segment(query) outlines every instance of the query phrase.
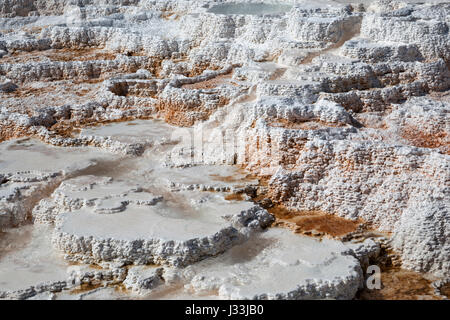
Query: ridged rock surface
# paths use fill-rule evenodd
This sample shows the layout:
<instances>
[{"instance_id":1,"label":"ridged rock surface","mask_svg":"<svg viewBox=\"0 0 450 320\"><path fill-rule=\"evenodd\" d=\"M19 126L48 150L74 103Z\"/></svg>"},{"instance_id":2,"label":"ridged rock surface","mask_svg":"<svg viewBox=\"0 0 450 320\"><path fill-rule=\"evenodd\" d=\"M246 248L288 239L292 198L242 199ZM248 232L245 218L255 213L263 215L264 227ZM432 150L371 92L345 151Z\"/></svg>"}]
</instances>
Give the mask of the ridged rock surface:
<instances>
[{"instance_id":1,"label":"ridged rock surface","mask_svg":"<svg viewBox=\"0 0 450 320\"><path fill-rule=\"evenodd\" d=\"M0 279L0 298L25 299L35 297L70 298L69 291L82 284L96 287L74 295L78 298L165 296L161 292L176 284L186 290L168 297L183 298L187 291L202 295L217 292L212 298L265 299L351 299L363 285L365 267L384 250L399 257L403 267L440 279L450 278L450 182L450 4L445 1L363 1L125 0L8 0L0 2L0 230L15 249L0 248L0 269L23 271L23 286L7 275ZM276 229L265 230L275 219L267 210L281 208L290 212L332 215L359 223L370 229L360 247L348 236L323 242ZM50 229L52 250L81 265L76 271L57 257L54 269L47 259L50 240L28 230L39 226ZM53 278L29 268L26 256L33 251L41 269L56 274ZM282 267L291 270L272 286L266 276ZM243 271L235 284L224 273ZM250 250L233 266L236 253ZM126 287L127 293L112 291L113 286ZM103 270L93 271L83 264L94 264ZM258 253L249 249L268 243ZM304 271L314 265L317 273ZM322 253L315 258L314 247Z\"/></svg>"}]
</instances>

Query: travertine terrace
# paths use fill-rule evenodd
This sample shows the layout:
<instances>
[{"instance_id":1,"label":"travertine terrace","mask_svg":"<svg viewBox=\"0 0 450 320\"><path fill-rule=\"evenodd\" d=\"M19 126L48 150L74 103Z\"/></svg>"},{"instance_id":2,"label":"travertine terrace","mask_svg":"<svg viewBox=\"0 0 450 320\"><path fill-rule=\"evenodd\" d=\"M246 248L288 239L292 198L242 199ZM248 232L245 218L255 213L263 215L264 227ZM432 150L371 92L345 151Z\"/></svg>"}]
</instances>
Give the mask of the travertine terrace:
<instances>
[{"instance_id":1,"label":"travertine terrace","mask_svg":"<svg viewBox=\"0 0 450 320\"><path fill-rule=\"evenodd\" d=\"M0 2L0 299L354 299L365 287L368 265L393 266L425 277L435 292L425 298L446 299L440 289L450 281L450 3L443 1L232 0L8 0Z\"/></svg>"}]
</instances>

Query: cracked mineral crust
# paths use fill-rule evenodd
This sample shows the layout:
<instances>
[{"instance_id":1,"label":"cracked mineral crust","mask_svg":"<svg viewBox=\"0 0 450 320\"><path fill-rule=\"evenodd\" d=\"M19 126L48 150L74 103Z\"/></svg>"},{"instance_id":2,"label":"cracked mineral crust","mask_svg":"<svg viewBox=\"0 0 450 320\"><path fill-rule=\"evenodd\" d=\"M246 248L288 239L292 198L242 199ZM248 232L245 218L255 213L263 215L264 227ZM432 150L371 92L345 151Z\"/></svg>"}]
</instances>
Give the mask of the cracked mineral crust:
<instances>
[{"instance_id":1,"label":"cracked mineral crust","mask_svg":"<svg viewBox=\"0 0 450 320\"><path fill-rule=\"evenodd\" d=\"M368 268L376 264L389 274L400 268L432 285L418 296L433 299L446 299L443 289L450 276L450 5L449 1L345 0L150 0L9 0L0 2L0 299L352 299L367 295Z\"/></svg>"}]
</instances>

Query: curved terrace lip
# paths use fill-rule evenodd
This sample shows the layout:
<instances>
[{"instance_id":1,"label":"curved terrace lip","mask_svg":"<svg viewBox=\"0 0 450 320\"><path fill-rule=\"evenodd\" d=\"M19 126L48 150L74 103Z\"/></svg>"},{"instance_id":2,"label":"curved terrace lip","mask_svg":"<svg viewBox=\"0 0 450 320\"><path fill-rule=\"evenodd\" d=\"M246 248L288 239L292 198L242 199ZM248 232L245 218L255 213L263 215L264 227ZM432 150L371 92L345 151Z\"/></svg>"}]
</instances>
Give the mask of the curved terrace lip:
<instances>
[{"instance_id":1,"label":"curved terrace lip","mask_svg":"<svg viewBox=\"0 0 450 320\"><path fill-rule=\"evenodd\" d=\"M446 200L450 161L450 53L448 49L450 0L151 0L86 0L80 1L0 0L0 300L106 300L156 300L450 300L450 208ZM251 310L231 310L224 314L257 315ZM192 311L185 316L216 314Z\"/></svg>"},{"instance_id":2,"label":"curved terrace lip","mask_svg":"<svg viewBox=\"0 0 450 320\"><path fill-rule=\"evenodd\" d=\"M244 3L233 2L231 3L224 3L215 5L209 8L206 12L221 15L241 15L264 16L269 16L282 15L289 11L294 7L290 4L286 4L271 2L266 2Z\"/></svg>"}]
</instances>

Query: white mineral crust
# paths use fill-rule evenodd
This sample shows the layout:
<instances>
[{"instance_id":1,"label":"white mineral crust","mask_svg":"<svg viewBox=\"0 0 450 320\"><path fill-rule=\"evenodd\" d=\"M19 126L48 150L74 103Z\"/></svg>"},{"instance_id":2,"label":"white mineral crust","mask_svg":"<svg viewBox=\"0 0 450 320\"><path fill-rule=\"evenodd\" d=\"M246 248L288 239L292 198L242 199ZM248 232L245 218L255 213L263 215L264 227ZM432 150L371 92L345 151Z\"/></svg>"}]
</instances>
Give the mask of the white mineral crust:
<instances>
[{"instance_id":1,"label":"white mineral crust","mask_svg":"<svg viewBox=\"0 0 450 320\"><path fill-rule=\"evenodd\" d=\"M443 279L450 277L449 179L450 175L450 4L446 1L366 1L140 0L9 0L0 2L0 232L0 268L21 271L17 279L9 271L0 277L0 299L49 298L105 298L210 296L214 298L262 299L353 298L362 284L364 268L381 253L380 240L373 236L360 243L328 239L320 241L269 227L275 218L254 201L282 205L291 211L320 212L362 222L390 235L385 243L400 259L403 267ZM35 249L41 276L29 268L27 255ZM181 293L164 295L176 282L184 288ZM48 228L52 241L35 233L38 228ZM85 292L70 291L81 285L94 286ZM74 269L56 253L80 267ZM129 291L113 291L119 285Z\"/></svg>"}]
</instances>

